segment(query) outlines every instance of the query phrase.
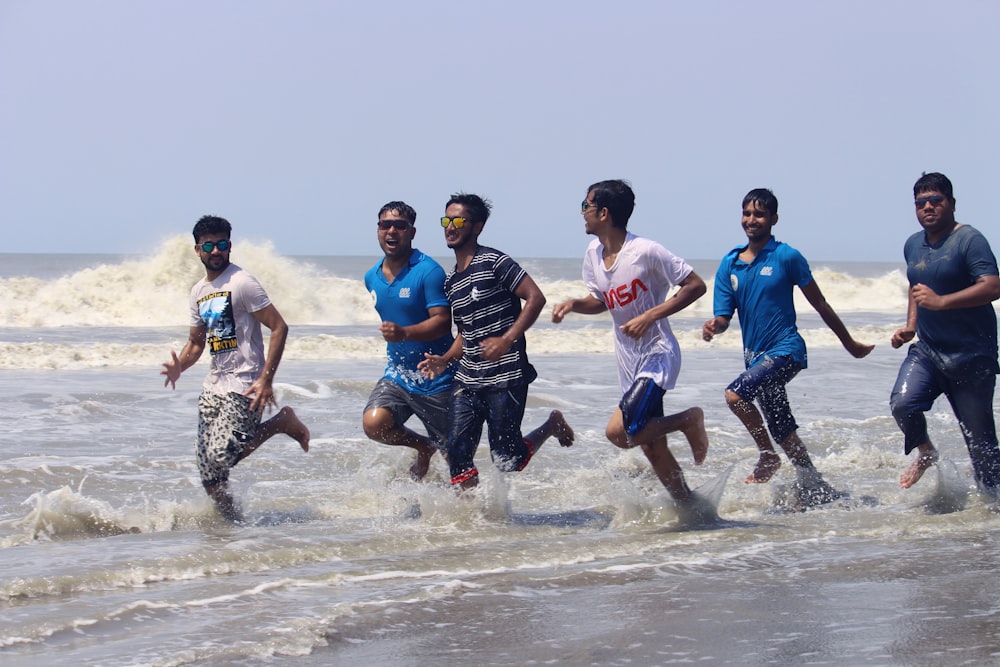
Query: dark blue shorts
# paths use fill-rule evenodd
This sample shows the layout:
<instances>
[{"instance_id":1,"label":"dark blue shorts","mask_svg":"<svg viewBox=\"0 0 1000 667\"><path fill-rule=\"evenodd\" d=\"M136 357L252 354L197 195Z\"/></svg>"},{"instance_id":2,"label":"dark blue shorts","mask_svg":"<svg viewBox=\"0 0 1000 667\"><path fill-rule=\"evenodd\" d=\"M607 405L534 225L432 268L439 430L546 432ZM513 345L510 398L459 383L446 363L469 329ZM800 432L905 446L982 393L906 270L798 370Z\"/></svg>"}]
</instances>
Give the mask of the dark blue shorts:
<instances>
[{"instance_id":1,"label":"dark blue shorts","mask_svg":"<svg viewBox=\"0 0 1000 667\"><path fill-rule=\"evenodd\" d=\"M802 365L789 356L771 357L766 355L763 360L752 366L734 380L727 388L748 402L757 401L767 422L769 431L776 443L780 444L798 428L790 408L785 387L802 369Z\"/></svg>"},{"instance_id":2,"label":"dark blue shorts","mask_svg":"<svg viewBox=\"0 0 1000 667\"><path fill-rule=\"evenodd\" d=\"M662 399L666 391L657 385L651 378L644 377L636 380L620 401L619 406L622 412L624 429L629 437L634 436L643 430L650 419L664 416Z\"/></svg>"},{"instance_id":3,"label":"dark blue shorts","mask_svg":"<svg viewBox=\"0 0 1000 667\"><path fill-rule=\"evenodd\" d=\"M527 384L501 389L470 389L456 383L451 391L450 422L447 450L453 485L461 483L479 476L474 464L474 457L480 441L484 422L487 427L492 460L499 469L506 472L523 470L533 454L531 446L524 440L521 430L528 390Z\"/></svg>"}]
</instances>

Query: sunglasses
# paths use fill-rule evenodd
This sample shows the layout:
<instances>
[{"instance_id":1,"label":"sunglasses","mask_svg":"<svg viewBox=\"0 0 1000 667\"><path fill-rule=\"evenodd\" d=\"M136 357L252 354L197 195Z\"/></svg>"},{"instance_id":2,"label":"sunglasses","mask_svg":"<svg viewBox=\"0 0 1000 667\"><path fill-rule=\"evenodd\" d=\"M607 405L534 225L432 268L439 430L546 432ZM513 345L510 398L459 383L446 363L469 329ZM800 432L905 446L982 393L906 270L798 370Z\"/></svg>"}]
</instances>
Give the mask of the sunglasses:
<instances>
[{"instance_id":1,"label":"sunglasses","mask_svg":"<svg viewBox=\"0 0 1000 667\"><path fill-rule=\"evenodd\" d=\"M441 226L446 229L451 223L457 229L461 229L468 223L473 222L469 219L464 217L448 217L446 216L441 218Z\"/></svg>"},{"instance_id":2,"label":"sunglasses","mask_svg":"<svg viewBox=\"0 0 1000 667\"><path fill-rule=\"evenodd\" d=\"M389 230L390 228L394 228L398 230L407 230L411 225L410 221L399 219L393 219L391 220L379 220L377 223L378 229L383 230Z\"/></svg>"},{"instance_id":3,"label":"sunglasses","mask_svg":"<svg viewBox=\"0 0 1000 667\"><path fill-rule=\"evenodd\" d=\"M581 212L586 212L590 208L599 208L599 205L595 202L590 202L585 199L581 203Z\"/></svg>"},{"instance_id":4,"label":"sunglasses","mask_svg":"<svg viewBox=\"0 0 1000 667\"><path fill-rule=\"evenodd\" d=\"M230 249L232 245L231 241L226 239L215 242L204 242L200 244L201 250L206 253L210 253L217 248L220 252L224 252Z\"/></svg>"},{"instance_id":5,"label":"sunglasses","mask_svg":"<svg viewBox=\"0 0 1000 667\"><path fill-rule=\"evenodd\" d=\"M946 197L939 195L933 195L935 196L923 197L917 197L914 201L916 207L923 208L929 201L935 208L945 201Z\"/></svg>"}]
</instances>

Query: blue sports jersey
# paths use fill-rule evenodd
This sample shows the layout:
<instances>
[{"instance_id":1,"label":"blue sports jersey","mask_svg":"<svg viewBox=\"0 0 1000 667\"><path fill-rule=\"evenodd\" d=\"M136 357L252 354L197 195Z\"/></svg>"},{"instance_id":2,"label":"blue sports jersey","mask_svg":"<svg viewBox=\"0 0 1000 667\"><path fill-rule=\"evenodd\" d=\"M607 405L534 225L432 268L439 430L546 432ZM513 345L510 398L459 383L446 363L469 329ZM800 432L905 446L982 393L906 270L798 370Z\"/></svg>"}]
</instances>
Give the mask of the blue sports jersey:
<instances>
[{"instance_id":1,"label":"blue sports jersey","mask_svg":"<svg viewBox=\"0 0 1000 667\"><path fill-rule=\"evenodd\" d=\"M375 308L383 321L393 322L400 326L411 326L427 319L429 307L450 306L444 291L445 272L437 262L417 249L413 249L408 264L390 284L382 272L383 258L365 274L365 285L373 300ZM384 377L398 384L411 393L422 394L435 394L450 388L454 374L448 370L431 380L424 377L417 369L417 364L424 359L425 352L442 356L450 347L454 339L450 331L445 335L429 342L412 341L390 342L386 344L388 360Z\"/></svg>"},{"instance_id":2,"label":"blue sports jersey","mask_svg":"<svg viewBox=\"0 0 1000 667\"><path fill-rule=\"evenodd\" d=\"M807 364L806 345L797 329L792 288L807 286L813 279L808 264L800 252L786 244L778 242L772 237L749 265L737 257L747 246L735 248L723 258L716 275L714 291L714 315L730 317L737 312L743 338L745 366L749 368L767 356L790 356L804 368Z\"/></svg>"}]
</instances>

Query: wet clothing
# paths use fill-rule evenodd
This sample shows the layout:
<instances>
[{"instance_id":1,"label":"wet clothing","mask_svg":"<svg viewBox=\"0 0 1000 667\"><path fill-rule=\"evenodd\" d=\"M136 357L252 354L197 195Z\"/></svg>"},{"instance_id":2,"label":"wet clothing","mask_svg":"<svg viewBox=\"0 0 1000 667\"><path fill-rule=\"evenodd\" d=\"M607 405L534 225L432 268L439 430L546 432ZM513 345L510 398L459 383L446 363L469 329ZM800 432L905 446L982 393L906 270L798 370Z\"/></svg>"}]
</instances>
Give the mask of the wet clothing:
<instances>
[{"instance_id":1,"label":"wet clothing","mask_svg":"<svg viewBox=\"0 0 1000 667\"><path fill-rule=\"evenodd\" d=\"M528 274L506 253L480 245L464 271L453 270L446 278L445 291L452 308L452 316L463 338L463 349L451 394L450 411L451 420L447 448L452 484L458 484L478 477L478 472L473 461L485 423L487 427L492 459L502 471L519 471L525 467L533 452L532 446L523 439L521 429L529 383L538 375L528 359L525 339L522 335L498 361L490 361L482 357L479 345L486 338L502 336L513 324L521 312L521 299L514 293Z\"/></svg>"},{"instance_id":2,"label":"wet clothing","mask_svg":"<svg viewBox=\"0 0 1000 667\"><path fill-rule=\"evenodd\" d=\"M602 256L604 248L598 239L591 240L583 261L583 279L591 295L605 303L613 319L615 335L615 349L619 370L620 388L624 395L638 378L648 377L663 390L671 390L675 385L681 363L681 350L667 318L660 318L638 341L621 332L620 327L637 316L663 303L671 289L686 279L693 269L685 261L654 241L628 233L612 267L605 268Z\"/></svg>"},{"instance_id":3,"label":"wet clothing","mask_svg":"<svg viewBox=\"0 0 1000 667\"><path fill-rule=\"evenodd\" d=\"M445 272L437 262L414 248L406 265L390 284L382 271L384 258L367 271L364 278L365 285L371 296L376 310L383 322L392 322L400 326L411 326L427 320L429 308L450 306L444 291ZM424 354L444 355L454 341L451 331L432 341L411 341L387 342L387 364L383 377L396 383L410 393L428 395L448 391L451 385L453 374L449 368L431 380L417 370L417 364L425 359Z\"/></svg>"},{"instance_id":4,"label":"wet clothing","mask_svg":"<svg viewBox=\"0 0 1000 667\"><path fill-rule=\"evenodd\" d=\"M991 490L1000 487L1000 447L997 440L993 410L993 401L997 371L997 322L992 303L972 308L935 311L917 307L917 341L910 346L890 396L892 414L904 435L904 450L907 454L919 445L930 443L925 414L942 393L947 397L960 426L971 460L975 479L980 486ZM986 239L972 227L962 224L934 246L927 243L924 231L917 232L908 239L904 247L909 286L921 283L943 296L973 285L981 276L998 275L996 260Z\"/></svg>"},{"instance_id":5,"label":"wet clothing","mask_svg":"<svg viewBox=\"0 0 1000 667\"><path fill-rule=\"evenodd\" d=\"M445 449L447 439L449 416L450 391L446 390L433 394L411 393L391 379L383 377L378 381L370 394L364 410L367 412L375 408L386 408L393 414L396 424L402 425L415 414L424 425L432 445L439 450Z\"/></svg>"},{"instance_id":6,"label":"wet clothing","mask_svg":"<svg viewBox=\"0 0 1000 667\"><path fill-rule=\"evenodd\" d=\"M230 471L242 457L244 447L253 439L261 420L261 412L248 409L252 398L235 393L221 394L212 392L203 392L199 398L199 415L198 438L196 446L196 460L203 485L207 487L227 483Z\"/></svg>"},{"instance_id":7,"label":"wet clothing","mask_svg":"<svg viewBox=\"0 0 1000 667\"><path fill-rule=\"evenodd\" d=\"M618 405L622 412L624 429L629 437L634 436L643 430L651 418L655 419L664 415L663 408L663 399L665 391L650 378L644 377L636 380L632 386L624 395Z\"/></svg>"},{"instance_id":8,"label":"wet clothing","mask_svg":"<svg viewBox=\"0 0 1000 667\"><path fill-rule=\"evenodd\" d=\"M780 443L797 430L798 426L791 411L785 386L801 371L802 366L790 356L772 357L766 356L737 377L727 388L748 402L757 401L766 420L770 434L776 443Z\"/></svg>"}]
</instances>

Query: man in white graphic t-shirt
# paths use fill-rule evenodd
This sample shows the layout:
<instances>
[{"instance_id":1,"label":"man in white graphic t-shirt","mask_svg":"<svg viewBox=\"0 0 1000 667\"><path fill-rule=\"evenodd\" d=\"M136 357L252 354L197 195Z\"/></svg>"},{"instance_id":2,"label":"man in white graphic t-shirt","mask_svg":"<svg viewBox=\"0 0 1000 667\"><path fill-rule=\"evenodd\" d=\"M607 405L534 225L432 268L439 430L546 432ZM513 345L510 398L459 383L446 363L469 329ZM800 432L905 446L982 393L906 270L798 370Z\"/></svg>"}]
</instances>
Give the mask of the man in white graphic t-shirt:
<instances>
[{"instance_id":1,"label":"man in white graphic t-shirt","mask_svg":"<svg viewBox=\"0 0 1000 667\"><path fill-rule=\"evenodd\" d=\"M275 434L284 433L296 440L304 451L308 451L310 432L290 407L282 407L276 415L261 423L262 410L278 405L271 385L283 352L288 326L257 280L230 260L232 246L230 222L217 216L203 216L194 227L195 251L206 270L206 277L193 286L189 297L190 317L189 338L180 354L171 351L171 360L164 363L165 386L175 387L182 372L196 363L207 346L211 356L211 369L204 382L199 402L199 421L196 456L203 487L225 517L231 520L241 520L242 514L228 490L229 470ZM265 358L261 324L270 330L268 350Z\"/></svg>"},{"instance_id":2,"label":"man in white graphic t-shirt","mask_svg":"<svg viewBox=\"0 0 1000 667\"><path fill-rule=\"evenodd\" d=\"M583 278L590 293L586 297L569 300L554 306L552 322L561 322L567 313L596 314L610 310L615 327L615 348L623 397L606 427L606 437L619 448L640 447L660 480L679 505L693 502L693 497L679 464L667 447L666 434L679 431L687 437L696 464L703 463L708 447L702 408L693 407L678 413L664 416L662 399L666 391L674 387L680 367L680 349L667 318L691 304L706 292L705 283L685 261L654 241L634 235L626 229L634 208L635 196L629 184L620 180L608 180L591 185L581 206L586 233L597 237L588 245L583 264ZM680 286L674 295L667 296L673 286Z\"/></svg>"}]
</instances>

